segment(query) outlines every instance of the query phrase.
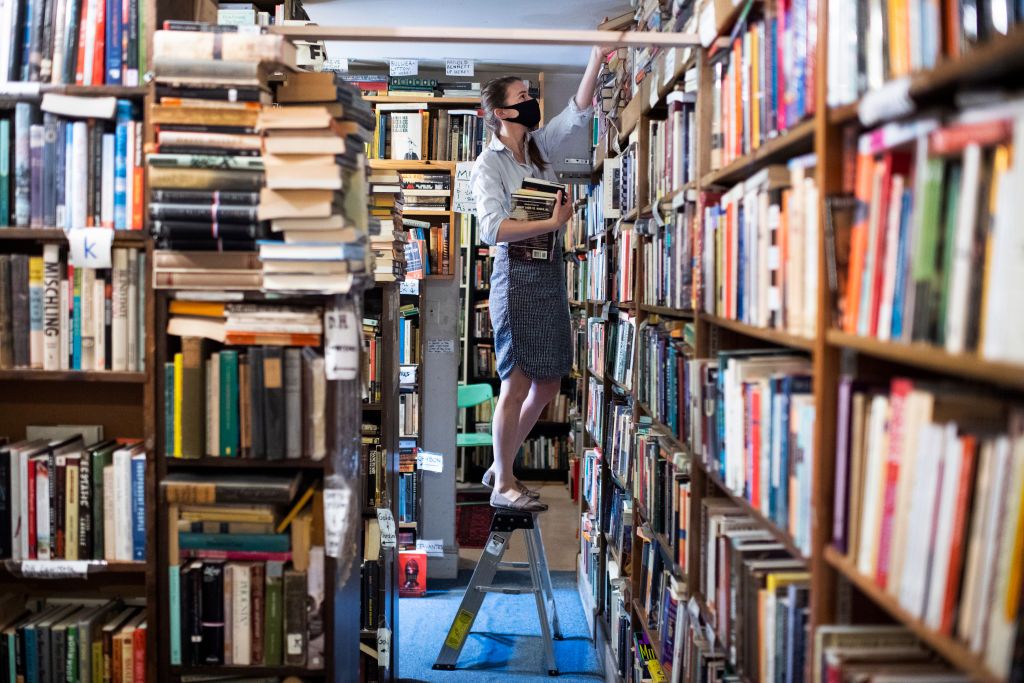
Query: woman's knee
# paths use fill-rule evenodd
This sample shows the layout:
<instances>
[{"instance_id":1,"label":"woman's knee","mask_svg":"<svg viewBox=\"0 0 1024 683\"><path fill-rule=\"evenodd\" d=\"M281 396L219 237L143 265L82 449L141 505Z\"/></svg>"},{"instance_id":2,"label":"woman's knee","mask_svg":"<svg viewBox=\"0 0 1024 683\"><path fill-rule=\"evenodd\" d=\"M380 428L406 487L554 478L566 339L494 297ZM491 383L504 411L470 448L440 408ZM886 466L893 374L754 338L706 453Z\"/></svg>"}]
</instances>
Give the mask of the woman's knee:
<instances>
[{"instance_id":1,"label":"woman's knee","mask_svg":"<svg viewBox=\"0 0 1024 683\"><path fill-rule=\"evenodd\" d=\"M527 398L531 389L531 380L516 367L509 377L502 382L501 393L500 398L521 405Z\"/></svg>"},{"instance_id":2,"label":"woman's knee","mask_svg":"<svg viewBox=\"0 0 1024 683\"><path fill-rule=\"evenodd\" d=\"M558 378L553 380L535 380L532 384L532 390L537 399L545 405L551 402L558 394L560 390L561 381Z\"/></svg>"}]
</instances>

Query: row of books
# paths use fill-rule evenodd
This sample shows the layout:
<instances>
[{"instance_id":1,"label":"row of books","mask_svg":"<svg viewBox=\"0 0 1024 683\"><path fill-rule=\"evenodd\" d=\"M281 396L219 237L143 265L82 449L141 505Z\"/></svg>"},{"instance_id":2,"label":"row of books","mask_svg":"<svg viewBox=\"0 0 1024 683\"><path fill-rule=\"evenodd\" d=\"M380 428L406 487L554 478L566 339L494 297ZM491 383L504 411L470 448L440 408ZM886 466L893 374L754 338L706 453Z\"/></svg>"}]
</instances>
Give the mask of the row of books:
<instances>
[{"instance_id":1,"label":"row of books","mask_svg":"<svg viewBox=\"0 0 1024 683\"><path fill-rule=\"evenodd\" d=\"M497 366L495 353L493 344L476 344L473 350L473 376L479 378L488 378L497 376Z\"/></svg>"},{"instance_id":2,"label":"row of books","mask_svg":"<svg viewBox=\"0 0 1024 683\"><path fill-rule=\"evenodd\" d=\"M0 559L27 560L78 560L145 561L147 549L145 511L145 452L139 440L98 440L87 445L84 437L75 428L29 428L29 439L0 446L0 484L8 494L0 503Z\"/></svg>"},{"instance_id":3,"label":"row of books","mask_svg":"<svg viewBox=\"0 0 1024 683\"><path fill-rule=\"evenodd\" d=\"M327 389L323 354L313 347L286 347L271 345L216 349L197 337L182 337L180 351L165 365L164 394L165 451L168 457L180 458L213 457L267 459L322 459L326 456L327 442L325 409Z\"/></svg>"},{"instance_id":4,"label":"row of books","mask_svg":"<svg viewBox=\"0 0 1024 683\"><path fill-rule=\"evenodd\" d=\"M609 294L612 301L623 303L634 301L634 288L636 261L636 256L638 245L637 233L629 223L620 223L614 229L613 236L615 243L614 247L615 251L614 256L615 260L614 276Z\"/></svg>"},{"instance_id":5,"label":"row of books","mask_svg":"<svg viewBox=\"0 0 1024 683\"><path fill-rule=\"evenodd\" d=\"M632 496L627 492L615 486L611 491L612 495L608 518L608 527L607 542L625 565L629 565L629 560L632 550L632 541L634 533L634 524L637 518Z\"/></svg>"},{"instance_id":6,"label":"row of books","mask_svg":"<svg viewBox=\"0 0 1024 683\"><path fill-rule=\"evenodd\" d=\"M652 427L642 419L636 433L635 455L631 464L632 471L631 484L634 497L647 516L645 520L654 533L663 535L669 545L663 549L671 559L678 572L685 576L688 568L690 513L690 479L688 462L679 458L682 454L660 427Z\"/></svg>"},{"instance_id":7,"label":"row of books","mask_svg":"<svg viewBox=\"0 0 1024 683\"><path fill-rule=\"evenodd\" d=\"M400 318L399 323L399 364L417 364L421 362L421 346L419 316L419 307L415 304L401 304L399 311Z\"/></svg>"},{"instance_id":8,"label":"row of books","mask_svg":"<svg viewBox=\"0 0 1024 683\"><path fill-rule=\"evenodd\" d=\"M696 93L677 88L667 95L668 114L665 120L653 120L649 121L648 202L653 205L658 200L681 190L688 184L696 181L696 147L697 143L696 120Z\"/></svg>"},{"instance_id":9,"label":"row of books","mask_svg":"<svg viewBox=\"0 0 1024 683\"><path fill-rule=\"evenodd\" d=\"M452 256L453 246L450 224L446 221L434 226L427 220L417 220L404 216L400 219L409 236L405 246L406 278L419 279L432 275L452 275L455 260Z\"/></svg>"},{"instance_id":10,"label":"row of books","mask_svg":"<svg viewBox=\"0 0 1024 683\"><path fill-rule=\"evenodd\" d=\"M64 681L108 681L116 683L145 680L147 671L147 645L148 627L146 607L133 600L125 602L100 598L26 598L22 596L12 596L0 624L0 662L7 680Z\"/></svg>"},{"instance_id":11,"label":"row of books","mask_svg":"<svg viewBox=\"0 0 1024 683\"><path fill-rule=\"evenodd\" d=\"M146 253L138 249L114 248L111 255L112 267L103 269L79 268L70 265L66 249L57 244L44 244L41 255L0 254L0 368L29 368L55 371L62 370L142 372L145 368L145 321Z\"/></svg>"},{"instance_id":12,"label":"row of books","mask_svg":"<svg viewBox=\"0 0 1024 683\"><path fill-rule=\"evenodd\" d=\"M628 146L618 155L605 160L603 170L603 188L602 196L604 203L603 218L620 218L638 209L643 198L639 197L639 169L638 157L639 149L638 134L635 130L630 137Z\"/></svg>"},{"instance_id":13,"label":"row of books","mask_svg":"<svg viewBox=\"0 0 1024 683\"><path fill-rule=\"evenodd\" d=\"M1021 412L988 395L901 377L884 387L846 377L840 382L833 542L855 562L858 569L931 629L967 644L999 678L1009 676L1021 615L1017 599L1022 587L1020 575L1013 568L1014 548L1024 530L1020 507L1024 498L1024 463Z\"/></svg>"},{"instance_id":14,"label":"row of books","mask_svg":"<svg viewBox=\"0 0 1024 683\"><path fill-rule=\"evenodd\" d=\"M397 96L430 98L435 97L480 97L480 82L442 80L428 77L392 76L377 74L344 74L345 80L359 88L363 96Z\"/></svg>"},{"instance_id":15,"label":"row of books","mask_svg":"<svg viewBox=\"0 0 1024 683\"><path fill-rule=\"evenodd\" d=\"M491 321L490 312L489 301L484 301L475 305L472 310L472 334L477 338L493 338L493 329Z\"/></svg>"},{"instance_id":16,"label":"row of books","mask_svg":"<svg viewBox=\"0 0 1024 683\"><path fill-rule=\"evenodd\" d=\"M605 349L607 320L600 317L589 317L587 321L587 341L586 348L587 356L586 363L592 374L596 373L602 377L606 364L606 354Z\"/></svg>"},{"instance_id":17,"label":"row of books","mask_svg":"<svg viewBox=\"0 0 1024 683\"><path fill-rule=\"evenodd\" d=\"M667 427L672 435L679 441L687 440L691 433L688 427L690 419L690 362L694 355L695 328L693 323L647 318L639 326L638 337L637 398L651 417Z\"/></svg>"},{"instance_id":18,"label":"row of books","mask_svg":"<svg viewBox=\"0 0 1024 683\"><path fill-rule=\"evenodd\" d=\"M604 445L605 458L610 472L616 480L616 485L624 488L628 487L632 470L633 455L635 451L637 427L633 420L634 404L630 397L614 395L607 407L608 416L607 420L608 428Z\"/></svg>"},{"instance_id":19,"label":"row of books","mask_svg":"<svg viewBox=\"0 0 1024 683\"><path fill-rule=\"evenodd\" d=\"M417 390L399 393L398 414L399 435L402 437L410 437L414 438L419 435L420 425L420 395Z\"/></svg>"},{"instance_id":20,"label":"row of books","mask_svg":"<svg viewBox=\"0 0 1024 683\"><path fill-rule=\"evenodd\" d=\"M605 403L604 394L604 382L596 377L590 375L586 395L586 411L585 428L596 443L603 443Z\"/></svg>"},{"instance_id":21,"label":"row of books","mask_svg":"<svg viewBox=\"0 0 1024 683\"><path fill-rule=\"evenodd\" d=\"M476 109L429 109L425 103L398 104L390 103L377 103L375 107L376 125L372 139L367 145L368 159L455 161L474 161L482 150L485 137L485 128L482 117Z\"/></svg>"},{"instance_id":22,"label":"row of books","mask_svg":"<svg viewBox=\"0 0 1024 683\"><path fill-rule=\"evenodd\" d=\"M814 177L815 156L809 155L791 159L786 166L770 165L718 197L709 193L704 214L703 234L696 235L701 242L701 265L696 277L703 292L703 304L705 312L757 326L786 330L795 335L814 337L817 319L819 219L817 186Z\"/></svg>"},{"instance_id":23,"label":"row of books","mask_svg":"<svg viewBox=\"0 0 1024 683\"><path fill-rule=\"evenodd\" d=\"M377 404L382 401L383 358L385 352L383 348L383 337L380 327L380 314L364 316L362 326L362 398L364 402Z\"/></svg>"},{"instance_id":24,"label":"row of books","mask_svg":"<svg viewBox=\"0 0 1024 683\"><path fill-rule=\"evenodd\" d=\"M624 387L626 391L632 389L633 381L634 350L636 342L636 318L627 311L619 310L616 316L611 316L605 325L606 335L605 364L603 368L610 378Z\"/></svg>"},{"instance_id":25,"label":"row of books","mask_svg":"<svg viewBox=\"0 0 1024 683\"><path fill-rule=\"evenodd\" d=\"M38 3L27 0L13 0L4 5L0 20L0 80L87 85L113 85L136 86L140 84L140 75L146 72L147 43L144 37L145 6L138 0L131 0L121 3L46 2Z\"/></svg>"},{"instance_id":26,"label":"row of books","mask_svg":"<svg viewBox=\"0 0 1024 683\"><path fill-rule=\"evenodd\" d=\"M696 191L687 190L680 210L676 211L661 226L652 218L639 218L635 225L635 233L642 237L641 250L643 262L643 285L641 291L641 299L643 304L685 310L693 310L695 305L694 273L697 267L694 236L701 230L697 224Z\"/></svg>"},{"instance_id":27,"label":"row of books","mask_svg":"<svg viewBox=\"0 0 1024 683\"><path fill-rule=\"evenodd\" d=\"M416 523L419 517L418 512L417 496L419 489L418 473L414 469L400 472L398 478L398 522L403 523ZM415 453L413 453L413 465L415 462Z\"/></svg>"},{"instance_id":28,"label":"row of books","mask_svg":"<svg viewBox=\"0 0 1024 683\"><path fill-rule=\"evenodd\" d=\"M495 252L496 248L492 247L478 247L472 265L472 275L471 280L473 289L480 291L489 289L491 275L493 271Z\"/></svg>"},{"instance_id":29,"label":"row of books","mask_svg":"<svg viewBox=\"0 0 1024 683\"><path fill-rule=\"evenodd\" d=\"M5 178L0 185L0 219L8 226L70 229L81 227L108 227L118 229L141 229L143 222L143 123L132 101L56 95L50 94L40 104L21 102L15 104L13 117L0 119L0 153L0 173Z\"/></svg>"},{"instance_id":30,"label":"row of books","mask_svg":"<svg viewBox=\"0 0 1024 683\"><path fill-rule=\"evenodd\" d=\"M762 6L760 16L746 18L738 33L734 30L732 43L713 63L710 168L716 170L757 149L770 139L777 137L814 112L817 59L817 3L778 4L769 2Z\"/></svg>"},{"instance_id":31,"label":"row of books","mask_svg":"<svg viewBox=\"0 0 1024 683\"><path fill-rule=\"evenodd\" d=\"M292 17L288 17L288 9L284 3L274 5L274 12L262 11L255 3L235 2L222 2L217 5L217 23L218 27L235 26L268 26L282 23Z\"/></svg>"},{"instance_id":32,"label":"row of books","mask_svg":"<svg viewBox=\"0 0 1024 683\"><path fill-rule=\"evenodd\" d=\"M518 466L532 470L565 470L568 466L569 447L565 435L561 436L535 436L525 440L517 457Z\"/></svg>"},{"instance_id":33,"label":"row of books","mask_svg":"<svg viewBox=\"0 0 1024 683\"><path fill-rule=\"evenodd\" d=\"M591 298L589 291L589 269L591 262L584 254L570 254L566 260L567 295L570 302L584 302Z\"/></svg>"},{"instance_id":34,"label":"row of books","mask_svg":"<svg viewBox=\"0 0 1024 683\"><path fill-rule=\"evenodd\" d=\"M928 342L954 353L975 352L992 360L1024 361L1018 343L1023 328L1015 316L1004 315L1014 287L1017 266L1014 229L1015 181L1022 165L1017 141L1020 123L999 107L964 111L956 120L942 126L932 119L890 125L860 137L853 190L856 200L851 229L846 281L841 285L840 314L843 331L887 340Z\"/></svg>"},{"instance_id":35,"label":"row of books","mask_svg":"<svg viewBox=\"0 0 1024 683\"><path fill-rule=\"evenodd\" d=\"M380 424L364 423L361 432L360 469L364 486L364 507L369 510L387 505L386 459L388 455L384 449Z\"/></svg>"},{"instance_id":36,"label":"row of books","mask_svg":"<svg viewBox=\"0 0 1024 683\"><path fill-rule=\"evenodd\" d=\"M608 267L606 257L608 246L606 237L602 236L592 241L586 255L587 267L583 269L586 279L585 292L587 296L587 301L607 301L608 291L607 277Z\"/></svg>"}]
</instances>

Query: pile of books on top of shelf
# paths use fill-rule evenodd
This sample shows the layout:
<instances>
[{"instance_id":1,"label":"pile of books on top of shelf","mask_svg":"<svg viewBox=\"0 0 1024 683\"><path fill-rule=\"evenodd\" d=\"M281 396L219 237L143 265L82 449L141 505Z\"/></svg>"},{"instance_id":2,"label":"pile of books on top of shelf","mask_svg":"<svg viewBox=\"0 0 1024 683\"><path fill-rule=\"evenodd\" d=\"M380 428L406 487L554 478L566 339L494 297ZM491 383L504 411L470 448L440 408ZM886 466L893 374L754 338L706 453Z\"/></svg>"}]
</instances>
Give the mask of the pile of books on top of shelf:
<instances>
[{"instance_id":1,"label":"pile of books on top of shelf","mask_svg":"<svg viewBox=\"0 0 1024 683\"><path fill-rule=\"evenodd\" d=\"M270 74L295 63L295 47L281 36L246 33L162 30L154 32L153 57L157 104L153 107L155 142L148 151L149 181L152 191L150 208L151 226L157 249L178 252L255 252L257 240L267 235L267 226L257 215L259 192L264 183L264 164L260 156L261 138L255 127L262 108L272 101L269 83ZM158 262L156 287L206 287L222 289L229 286L202 269L193 269L193 259L184 256L173 260L173 277L162 276ZM237 288L259 289L259 272L248 258L241 256L223 259L236 279ZM202 259L215 268L218 259Z\"/></svg>"},{"instance_id":2,"label":"pile of books on top of shelf","mask_svg":"<svg viewBox=\"0 0 1024 683\"><path fill-rule=\"evenodd\" d=\"M450 80L441 80L429 78L399 76L391 77L380 74L343 74L342 78L357 87L363 96L409 96L429 98L438 97L480 97L481 82Z\"/></svg>"},{"instance_id":3,"label":"pile of books on top of shelf","mask_svg":"<svg viewBox=\"0 0 1024 683\"><path fill-rule=\"evenodd\" d=\"M396 203L396 199L401 193L400 177L397 173L377 171L368 177L371 199L370 209L371 221L379 223L379 229L371 231L370 246L374 260L374 281L379 282L391 282L404 280L406 271L405 247L408 235L399 222L397 228L392 213Z\"/></svg>"},{"instance_id":4,"label":"pile of books on top of shelf","mask_svg":"<svg viewBox=\"0 0 1024 683\"><path fill-rule=\"evenodd\" d=\"M262 111L257 125L264 136L264 162L266 166L266 186L261 192L258 216L271 222L271 231L283 234L283 242L265 240L258 245L262 264L264 290L293 291L348 292L357 278L367 272L367 239L369 227L362 147L369 138L368 127L373 125L372 114L353 88L329 72L293 74L279 90L278 99L282 106Z\"/></svg>"}]
</instances>

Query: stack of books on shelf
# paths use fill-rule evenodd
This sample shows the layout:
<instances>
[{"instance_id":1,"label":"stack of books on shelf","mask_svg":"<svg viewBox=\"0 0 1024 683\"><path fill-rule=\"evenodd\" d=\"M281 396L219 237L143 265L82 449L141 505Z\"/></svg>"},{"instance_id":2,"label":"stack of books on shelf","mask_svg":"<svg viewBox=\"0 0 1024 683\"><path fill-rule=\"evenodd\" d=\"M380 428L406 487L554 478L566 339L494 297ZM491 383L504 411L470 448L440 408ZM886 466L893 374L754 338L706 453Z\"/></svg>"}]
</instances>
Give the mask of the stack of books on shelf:
<instances>
[{"instance_id":1,"label":"stack of books on shelf","mask_svg":"<svg viewBox=\"0 0 1024 683\"><path fill-rule=\"evenodd\" d=\"M165 368L164 438L167 457L179 458L214 457L264 459L323 459L326 454L326 379L323 354L318 350L320 333L286 333L291 339L267 339L262 346L248 345L261 342L243 341L246 346L216 350L213 344L194 336L182 336L182 349ZM251 317L255 325L277 328L299 327L307 329L321 328L318 316L305 323L306 315L294 315L295 322L286 322L284 317L260 311L261 305L242 305L253 310Z\"/></svg>"},{"instance_id":2,"label":"stack of books on shelf","mask_svg":"<svg viewBox=\"0 0 1024 683\"><path fill-rule=\"evenodd\" d=\"M39 103L19 102L14 105L13 115L0 119L0 149L8 151L0 160L0 220L3 224L18 227L70 229L84 227L104 227L125 230L142 228L144 199L142 158L143 124L135 105L129 100L67 96L50 93Z\"/></svg>"},{"instance_id":3,"label":"stack of books on shelf","mask_svg":"<svg viewBox=\"0 0 1024 683\"><path fill-rule=\"evenodd\" d=\"M1009 676L1014 660L1018 675L1021 633L1019 599L1022 583L1014 558L1024 530L1020 501L1024 500L1024 458L1020 458L1023 441L1021 411L989 395L907 378L894 378L888 386L865 383L846 376L840 381L833 543L867 577L931 630L959 641L983 659L989 669L1001 679Z\"/></svg>"},{"instance_id":4,"label":"stack of books on shelf","mask_svg":"<svg viewBox=\"0 0 1024 683\"><path fill-rule=\"evenodd\" d=\"M402 215L399 220L407 236L404 253L407 266L406 276L411 279L420 279L432 275L450 275L452 271L452 260L451 256L452 244L451 228L448 222L444 222L439 226L432 225L429 220L421 220Z\"/></svg>"},{"instance_id":5,"label":"stack of books on shelf","mask_svg":"<svg viewBox=\"0 0 1024 683\"><path fill-rule=\"evenodd\" d=\"M840 282L840 327L844 332L886 340L929 343L952 353L972 352L993 360L1021 362L1024 358L1019 342L1023 328L1018 316L1006 315L1019 265L1014 225L1014 188L1021 166L1018 123L998 107L964 111L956 120L941 126L931 119L891 125L862 136L858 144L854 191L856 206L849 234L850 245L845 282Z\"/></svg>"},{"instance_id":6,"label":"stack of books on shelf","mask_svg":"<svg viewBox=\"0 0 1024 683\"><path fill-rule=\"evenodd\" d=\"M807 3L781 9L773 3L766 3L759 14L750 15L734 29L731 45L717 54L721 56L713 61L710 168L714 171L759 148L769 140L778 137L814 113L817 63L817 3ZM779 45L792 46L786 49L778 49Z\"/></svg>"},{"instance_id":7,"label":"stack of books on shelf","mask_svg":"<svg viewBox=\"0 0 1024 683\"><path fill-rule=\"evenodd\" d=\"M110 268L99 269L75 267L70 264L66 248L56 244L43 244L41 256L22 254L0 254L0 368L28 368L51 371L65 370L140 372L145 370L145 318L146 252L137 249L113 248Z\"/></svg>"},{"instance_id":8,"label":"stack of books on shelf","mask_svg":"<svg viewBox=\"0 0 1024 683\"><path fill-rule=\"evenodd\" d=\"M154 71L158 104L154 107L155 141L147 157L152 200L150 206L151 228L159 249L179 251L256 251L256 241L267 235L267 226L258 217L259 190L264 186L264 164L261 155L261 138L256 128L261 108L270 101L269 75L274 65L294 63L295 47L280 36L245 33L220 33L160 30L154 33Z\"/></svg>"},{"instance_id":9,"label":"stack of books on shelf","mask_svg":"<svg viewBox=\"0 0 1024 683\"><path fill-rule=\"evenodd\" d=\"M142 601L132 600L125 601L96 598L27 598L23 595L5 603L5 609L0 619L0 663L13 680L107 680L117 683L132 680L145 680L147 665L147 609Z\"/></svg>"},{"instance_id":10,"label":"stack of books on shelf","mask_svg":"<svg viewBox=\"0 0 1024 683\"><path fill-rule=\"evenodd\" d=\"M791 159L786 166L770 165L722 194L718 202L711 194L705 209L703 233L700 237L703 253L696 277L703 291L704 311L755 326L784 330L797 336L812 337L816 334L818 286L819 194L814 177L815 155L807 155Z\"/></svg>"},{"instance_id":11,"label":"stack of books on shelf","mask_svg":"<svg viewBox=\"0 0 1024 683\"><path fill-rule=\"evenodd\" d=\"M239 27L268 26L283 23L294 16L294 9L292 0L285 3L273 5L274 12L265 11L260 8L269 5L243 2L217 2L217 23L218 27L235 26Z\"/></svg>"},{"instance_id":12,"label":"stack of books on shelf","mask_svg":"<svg viewBox=\"0 0 1024 683\"><path fill-rule=\"evenodd\" d=\"M139 0L131 0L115 5L100 5L75 2L50 6L20 0L9 5L0 17L0 80L62 84L139 86L141 74L146 72L145 4Z\"/></svg>"},{"instance_id":13,"label":"stack of books on shelf","mask_svg":"<svg viewBox=\"0 0 1024 683\"><path fill-rule=\"evenodd\" d=\"M644 238L642 303L649 305L689 311L695 309L698 288L695 282L698 267L694 260L699 256L697 238L700 234L699 213L696 207L696 190L688 190L681 208L665 220L664 225L660 226L652 218L640 218L635 225L635 231Z\"/></svg>"},{"instance_id":14,"label":"stack of books on shelf","mask_svg":"<svg viewBox=\"0 0 1024 683\"><path fill-rule=\"evenodd\" d=\"M429 78L423 78L416 76L389 76L388 81L387 95L392 96L397 96L410 95L424 97L434 97L438 84L437 79Z\"/></svg>"},{"instance_id":15,"label":"stack of books on shelf","mask_svg":"<svg viewBox=\"0 0 1024 683\"><path fill-rule=\"evenodd\" d=\"M695 329L693 323L647 318L640 323L638 331L639 352L637 362L637 398L654 419L667 427L678 441L688 441L693 432L689 429L690 400L693 394L691 373L694 369L689 362L694 356Z\"/></svg>"},{"instance_id":16,"label":"stack of books on shelf","mask_svg":"<svg viewBox=\"0 0 1024 683\"><path fill-rule=\"evenodd\" d=\"M405 247L405 256L407 264L407 273L410 278L419 279L428 275L452 275L455 262L452 251L455 249L451 223L446 220L437 225L431 223L431 218L450 218L451 174L444 173L400 173L399 178L399 192L393 210L393 217L407 233L408 237Z\"/></svg>"},{"instance_id":17,"label":"stack of books on shelf","mask_svg":"<svg viewBox=\"0 0 1024 683\"><path fill-rule=\"evenodd\" d=\"M156 250L154 254L153 281L155 289L180 289L192 291L243 291L260 290L262 283L261 265L257 253L248 251L236 252L172 251ZM258 195L253 193L253 201L257 201Z\"/></svg>"},{"instance_id":18,"label":"stack of books on shelf","mask_svg":"<svg viewBox=\"0 0 1024 683\"><path fill-rule=\"evenodd\" d=\"M170 624L181 624L170 631L170 664L192 666L290 666L315 669L324 667L324 531L322 523L322 495L313 484L300 489L300 476L253 475L211 478L178 473L166 476L161 483L164 501L168 504L168 552Z\"/></svg>"},{"instance_id":19,"label":"stack of books on shelf","mask_svg":"<svg viewBox=\"0 0 1024 683\"><path fill-rule=\"evenodd\" d=\"M29 439L0 446L0 485L8 494L0 519L0 560L99 560L126 562L145 562L147 553L146 520L145 452L141 441L134 439L93 439L102 428L88 429L88 438L73 428L29 426Z\"/></svg>"}]
</instances>

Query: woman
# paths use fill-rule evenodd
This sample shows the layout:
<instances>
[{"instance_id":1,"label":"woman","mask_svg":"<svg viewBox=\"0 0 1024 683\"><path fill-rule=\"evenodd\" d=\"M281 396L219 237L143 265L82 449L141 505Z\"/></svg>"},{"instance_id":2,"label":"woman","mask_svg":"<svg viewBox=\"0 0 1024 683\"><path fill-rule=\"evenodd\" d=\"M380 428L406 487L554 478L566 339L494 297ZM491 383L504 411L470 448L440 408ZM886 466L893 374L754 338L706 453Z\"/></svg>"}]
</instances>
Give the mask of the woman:
<instances>
[{"instance_id":1,"label":"woman","mask_svg":"<svg viewBox=\"0 0 1024 683\"><path fill-rule=\"evenodd\" d=\"M597 74L608 50L595 47L575 97L569 101L567 108L538 130L541 116L538 100L530 97L526 83L513 76L489 81L482 92L481 101L491 138L475 162L470 182L476 201L481 241L498 246L491 279L490 308L501 388L492 423L494 463L484 476L483 483L493 487L491 506L531 512L547 509L534 492L514 478L513 465L517 452L547 403L559 393L561 378L570 371L572 360L569 314L560 240L555 239L555 255L551 260L533 260L509 254L508 243L560 230L572 215L572 204L559 195L551 218L523 221L510 219L510 194L519 189L524 178L557 179L550 162L570 135L589 124Z\"/></svg>"}]
</instances>

